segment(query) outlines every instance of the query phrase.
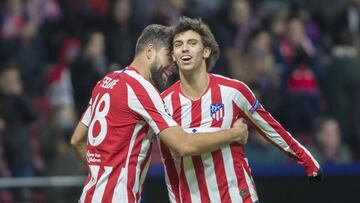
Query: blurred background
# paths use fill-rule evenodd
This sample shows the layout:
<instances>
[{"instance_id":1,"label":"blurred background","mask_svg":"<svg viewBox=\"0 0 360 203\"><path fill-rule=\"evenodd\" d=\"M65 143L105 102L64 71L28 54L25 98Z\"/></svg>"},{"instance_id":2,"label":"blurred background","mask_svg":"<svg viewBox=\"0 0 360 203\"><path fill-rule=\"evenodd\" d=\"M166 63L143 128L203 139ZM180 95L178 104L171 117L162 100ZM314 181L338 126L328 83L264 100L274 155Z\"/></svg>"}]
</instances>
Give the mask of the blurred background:
<instances>
[{"instance_id":1,"label":"blurred background","mask_svg":"<svg viewBox=\"0 0 360 203\"><path fill-rule=\"evenodd\" d=\"M212 72L244 81L250 86L264 106L300 142L308 148L322 165L325 173L324 183L317 185L308 185L304 170L251 129L248 143L245 147L262 203L273 202L327 202L360 202L360 145L360 0L159 0L0 0L0 203L64 203L77 202L81 192L86 171L70 146L70 138L75 125L87 105L93 85L109 71L123 68L131 62L137 37L145 26L151 23L171 25L181 16L200 17L210 26L221 48L221 56ZM168 202L158 149L154 144L152 162L145 185L142 203Z\"/></svg>"}]
</instances>

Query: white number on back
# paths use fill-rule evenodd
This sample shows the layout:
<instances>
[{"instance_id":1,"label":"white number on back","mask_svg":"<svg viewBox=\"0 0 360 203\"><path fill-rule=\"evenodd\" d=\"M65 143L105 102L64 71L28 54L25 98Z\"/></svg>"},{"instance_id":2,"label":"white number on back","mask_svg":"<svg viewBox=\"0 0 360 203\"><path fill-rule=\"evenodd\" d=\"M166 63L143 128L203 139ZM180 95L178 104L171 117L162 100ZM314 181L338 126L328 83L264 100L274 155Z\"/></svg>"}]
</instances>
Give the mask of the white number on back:
<instances>
[{"instance_id":1,"label":"white number on back","mask_svg":"<svg viewBox=\"0 0 360 203\"><path fill-rule=\"evenodd\" d=\"M91 117L93 117L90 123L89 127L88 140L91 146L97 146L102 143L103 139L104 140L107 133L107 123L106 118L105 118L109 111L110 107L110 95L106 92L101 98L98 103L98 99L99 95L97 95L93 104L92 103L91 112ZM100 130L98 135L94 135L93 129L96 122L99 122L100 126ZM100 112L100 107L102 107L103 105L103 107Z\"/></svg>"}]
</instances>

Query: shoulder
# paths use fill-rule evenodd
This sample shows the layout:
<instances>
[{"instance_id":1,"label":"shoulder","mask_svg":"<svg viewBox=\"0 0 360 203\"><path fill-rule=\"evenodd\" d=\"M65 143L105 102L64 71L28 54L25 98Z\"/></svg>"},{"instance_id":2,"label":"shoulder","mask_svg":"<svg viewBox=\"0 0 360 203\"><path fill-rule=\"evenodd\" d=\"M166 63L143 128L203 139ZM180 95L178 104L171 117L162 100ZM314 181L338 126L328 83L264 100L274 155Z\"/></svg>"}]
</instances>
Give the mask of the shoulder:
<instances>
[{"instance_id":1,"label":"shoulder","mask_svg":"<svg viewBox=\"0 0 360 203\"><path fill-rule=\"evenodd\" d=\"M134 71L128 70L130 71L125 71L125 77L126 77L125 81L125 85L127 89L131 96L131 97L136 96L138 99L148 101L152 100L153 102L157 102L162 101L160 97L160 93L159 92L151 82L142 77L142 76Z\"/></svg>"},{"instance_id":2,"label":"shoulder","mask_svg":"<svg viewBox=\"0 0 360 203\"><path fill-rule=\"evenodd\" d=\"M166 98L168 96L179 88L180 80L179 80L176 82L164 91L161 93L161 95L162 99Z\"/></svg>"},{"instance_id":3,"label":"shoulder","mask_svg":"<svg viewBox=\"0 0 360 203\"><path fill-rule=\"evenodd\" d=\"M219 85L236 89L242 92L243 91L248 91L249 89L249 87L243 82L236 79L232 79L221 75L215 74L210 74L216 82Z\"/></svg>"},{"instance_id":4,"label":"shoulder","mask_svg":"<svg viewBox=\"0 0 360 203\"><path fill-rule=\"evenodd\" d=\"M151 82L147 80L142 76L136 72L132 70L126 70L124 75L127 84L131 87L136 89L137 90L144 90L152 92L156 92L159 94L158 90L157 90Z\"/></svg>"}]
</instances>

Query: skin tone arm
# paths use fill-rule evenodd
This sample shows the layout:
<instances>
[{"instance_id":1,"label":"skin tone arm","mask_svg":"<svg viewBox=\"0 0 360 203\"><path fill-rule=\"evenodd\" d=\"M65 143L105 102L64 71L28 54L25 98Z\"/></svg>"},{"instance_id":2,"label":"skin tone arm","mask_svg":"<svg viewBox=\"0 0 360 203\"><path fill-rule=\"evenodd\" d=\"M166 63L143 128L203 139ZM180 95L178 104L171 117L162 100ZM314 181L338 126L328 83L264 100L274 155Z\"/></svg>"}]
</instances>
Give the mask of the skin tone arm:
<instances>
[{"instance_id":1,"label":"skin tone arm","mask_svg":"<svg viewBox=\"0 0 360 203\"><path fill-rule=\"evenodd\" d=\"M165 144L169 146L176 155L181 156L198 155L207 152L213 151L219 149L223 146L229 144L233 142L237 142L240 144L246 144L248 137L248 128L241 118L234 123L233 128L213 133L196 133L196 135L187 133L179 126L171 127L164 130L160 133L160 138ZM71 144L77 154L80 158L84 165L87 165L86 156L87 133L88 129L82 122L79 122L72 136L71 140Z\"/></svg>"},{"instance_id":2,"label":"skin tone arm","mask_svg":"<svg viewBox=\"0 0 360 203\"><path fill-rule=\"evenodd\" d=\"M87 164L86 156L87 150L87 136L88 128L81 122L79 122L71 138L71 144L73 147L78 156L81 160L84 165L86 166Z\"/></svg>"},{"instance_id":3,"label":"skin tone arm","mask_svg":"<svg viewBox=\"0 0 360 203\"><path fill-rule=\"evenodd\" d=\"M161 140L178 156L182 156L197 155L219 149L225 145L227 145L233 142L236 142L240 144L246 144L248 136L248 130L247 126L242 119L238 119L234 124L232 128L213 133L196 133L196 135L187 133L179 126L171 127L164 130L159 134Z\"/></svg>"}]
</instances>

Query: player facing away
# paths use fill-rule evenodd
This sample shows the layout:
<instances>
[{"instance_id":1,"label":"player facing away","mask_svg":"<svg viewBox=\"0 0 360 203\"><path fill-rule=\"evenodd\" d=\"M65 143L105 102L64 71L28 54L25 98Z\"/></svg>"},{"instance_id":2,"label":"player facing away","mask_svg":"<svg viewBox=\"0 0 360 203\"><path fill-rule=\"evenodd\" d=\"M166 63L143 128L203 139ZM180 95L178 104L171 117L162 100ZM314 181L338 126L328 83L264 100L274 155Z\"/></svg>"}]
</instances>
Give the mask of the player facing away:
<instances>
[{"instance_id":1,"label":"player facing away","mask_svg":"<svg viewBox=\"0 0 360 203\"><path fill-rule=\"evenodd\" d=\"M201 20L182 17L178 23L173 29L173 36L171 49L173 58L179 69L180 80L164 91L161 95L170 113L176 122L189 132L215 132L221 129L228 129L236 118L241 117L245 119L255 127L258 132L273 144L304 167L307 175L313 180L320 180L321 176L320 166L310 153L289 134L263 107L255 97L253 93L245 84L240 81L209 73L219 55L218 45L209 29ZM210 202L237 203L243 202L248 203L258 202L258 197L247 159L244 153L243 145L231 144L225 146L218 150L212 152L194 156L176 156L163 143L159 142L165 170L168 193L171 202L196 203Z\"/></svg>"},{"instance_id":2,"label":"player facing away","mask_svg":"<svg viewBox=\"0 0 360 203\"><path fill-rule=\"evenodd\" d=\"M180 155L200 154L207 151L211 151L233 142L246 143L247 137L247 125L239 121L235 122L233 128L221 132L209 133L188 134L166 113L164 104L157 89L150 82L166 80L170 60L168 48L169 28L159 25L151 25L145 28L136 45L135 57L130 66L120 71L115 71L108 74L96 84L92 92L92 96L87 109L76 128L72 137L71 142L83 162L87 165L89 172L79 202L114 203L140 202L140 194L150 160L150 150L154 132L166 145Z\"/></svg>"}]
</instances>

